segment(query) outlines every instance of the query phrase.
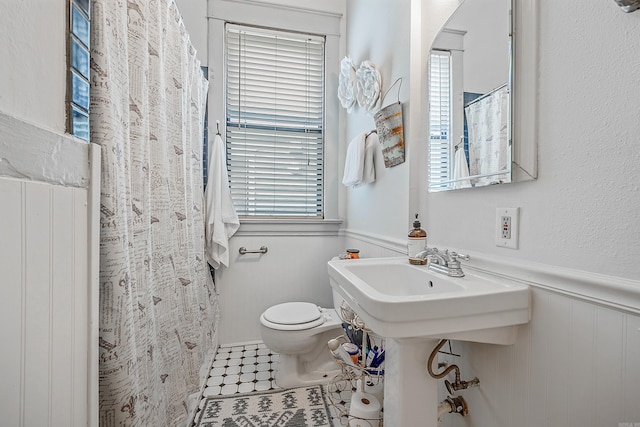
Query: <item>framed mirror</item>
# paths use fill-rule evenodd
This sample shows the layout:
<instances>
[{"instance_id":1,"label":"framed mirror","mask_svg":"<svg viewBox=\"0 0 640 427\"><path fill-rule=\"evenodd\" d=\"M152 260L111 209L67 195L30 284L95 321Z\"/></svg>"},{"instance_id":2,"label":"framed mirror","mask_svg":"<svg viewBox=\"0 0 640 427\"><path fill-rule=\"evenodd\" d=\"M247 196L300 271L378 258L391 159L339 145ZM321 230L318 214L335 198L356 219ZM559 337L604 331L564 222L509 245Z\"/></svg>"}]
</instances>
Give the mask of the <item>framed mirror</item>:
<instances>
[{"instance_id":1,"label":"framed mirror","mask_svg":"<svg viewBox=\"0 0 640 427\"><path fill-rule=\"evenodd\" d=\"M433 192L508 183L535 178L535 138L522 134L531 132L531 125L519 129L516 113L522 112L522 106L530 103L519 101L520 92L515 85L518 48L528 49L525 42L515 43L513 30L522 19L514 9L525 0L464 0L441 29L431 47L428 63L429 111L429 191ZM522 58L530 60L531 54L525 54Z\"/></svg>"}]
</instances>

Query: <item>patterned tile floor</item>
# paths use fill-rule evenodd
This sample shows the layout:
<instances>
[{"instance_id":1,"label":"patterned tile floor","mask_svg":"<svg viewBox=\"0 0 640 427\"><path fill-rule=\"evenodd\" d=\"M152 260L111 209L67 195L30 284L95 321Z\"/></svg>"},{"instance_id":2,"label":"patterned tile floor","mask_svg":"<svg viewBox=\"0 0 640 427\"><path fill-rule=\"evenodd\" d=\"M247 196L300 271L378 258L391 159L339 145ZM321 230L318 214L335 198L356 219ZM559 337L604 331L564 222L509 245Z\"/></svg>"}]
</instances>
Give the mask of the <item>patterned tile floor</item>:
<instances>
[{"instance_id":1,"label":"patterned tile floor","mask_svg":"<svg viewBox=\"0 0 640 427\"><path fill-rule=\"evenodd\" d=\"M203 397L198 406L200 411L206 397L265 391L279 389L273 378L278 362L279 355L272 352L262 343L221 346L215 356L209 375ZM333 401L338 405L344 405L350 401L351 389L333 393ZM341 420L338 414L339 409L330 404L330 411L333 418L333 426L338 427L346 424L345 416ZM199 412L194 418L198 421Z\"/></svg>"}]
</instances>

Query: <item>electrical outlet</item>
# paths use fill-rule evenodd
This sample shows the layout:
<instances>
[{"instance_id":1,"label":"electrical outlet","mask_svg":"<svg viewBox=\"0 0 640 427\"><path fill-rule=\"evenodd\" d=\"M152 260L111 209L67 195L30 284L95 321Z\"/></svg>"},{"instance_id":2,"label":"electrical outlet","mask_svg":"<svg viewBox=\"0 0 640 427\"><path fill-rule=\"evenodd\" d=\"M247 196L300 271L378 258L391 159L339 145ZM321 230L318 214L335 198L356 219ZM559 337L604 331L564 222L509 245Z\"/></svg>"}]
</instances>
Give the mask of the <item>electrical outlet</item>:
<instances>
[{"instance_id":1,"label":"electrical outlet","mask_svg":"<svg viewBox=\"0 0 640 427\"><path fill-rule=\"evenodd\" d=\"M511 239L511 216L506 216L502 215L500 220L501 234L501 238L504 239Z\"/></svg>"},{"instance_id":2,"label":"electrical outlet","mask_svg":"<svg viewBox=\"0 0 640 427\"><path fill-rule=\"evenodd\" d=\"M518 247L518 236L519 214L519 208L496 208L496 229L495 240L496 246L517 249Z\"/></svg>"}]
</instances>

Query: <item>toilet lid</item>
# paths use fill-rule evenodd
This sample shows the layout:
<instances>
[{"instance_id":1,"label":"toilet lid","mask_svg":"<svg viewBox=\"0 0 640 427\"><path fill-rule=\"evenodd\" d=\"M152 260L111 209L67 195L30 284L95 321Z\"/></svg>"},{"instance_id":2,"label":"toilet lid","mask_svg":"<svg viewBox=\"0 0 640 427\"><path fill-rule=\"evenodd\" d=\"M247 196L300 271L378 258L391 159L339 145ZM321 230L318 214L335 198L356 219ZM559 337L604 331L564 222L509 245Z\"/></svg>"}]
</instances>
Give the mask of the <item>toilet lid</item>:
<instances>
[{"instance_id":1,"label":"toilet lid","mask_svg":"<svg viewBox=\"0 0 640 427\"><path fill-rule=\"evenodd\" d=\"M306 302L290 302L276 305L269 308L264 312L264 317L267 321L278 324L287 325L293 325L304 324L318 320L322 315L319 309L315 304Z\"/></svg>"}]
</instances>

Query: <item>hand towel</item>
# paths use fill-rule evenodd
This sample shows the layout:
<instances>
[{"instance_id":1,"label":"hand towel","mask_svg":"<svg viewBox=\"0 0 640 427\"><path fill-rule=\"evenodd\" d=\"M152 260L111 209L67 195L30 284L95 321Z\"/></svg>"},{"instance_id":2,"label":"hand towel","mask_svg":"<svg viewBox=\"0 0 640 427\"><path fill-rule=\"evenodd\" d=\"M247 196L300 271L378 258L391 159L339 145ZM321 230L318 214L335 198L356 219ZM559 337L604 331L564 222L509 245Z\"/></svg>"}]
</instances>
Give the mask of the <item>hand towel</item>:
<instances>
[{"instance_id":1,"label":"hand towel","mask_svg":"<svg viewBox=\"0 0 640 427\"><path fill-rule=\"evenodd\" d=\"M379 143L379 139L377 133L373 132L366 137L365 142L364 162L362 178L360 183L357 185L361 185L368 184L374 182L376 178L375 169L375 155L378 149Z\"/></svg>"},{"instance_id":2,"label":"hand towel","mask_svg":"<svg viewBox=\"0 0 640 427\"><path fill-rule=\"evenodd\" d=\"M470 179L461 179L462 178L469 178L469 172L465 150L463 144L460 144L457 149L455 153L454 162L454 169L453 178L462 180L453 182L453 188L458 189L463 188L467 188L471 187Z\"/></svg>"},{"instance_id":3,"label":"hand towel","mask_svg":"<svg viewBox=\"0 0 640 427\"><path fill-rule=\"evenodd\" d=\"M364 169L365 145L366 133L362 132L352 139L348 147L345 162L345 166L342 183L346 186L354 186L361 183Z\"/></svg>"},{"instance_id":4,"label":"hand towel","mask_svg":"<svg viewBox=\"0 0 640 427\"><path fill-rule=\"evenodd\" d=\"M229 266L229 239L239 229L240 223L231 198L226 164L224 144L219 134L208 144L208 171L207 184L205 192L205 249L207 260L213 268L218 269L220 265Z\"/></svg>"}]
</instances>

